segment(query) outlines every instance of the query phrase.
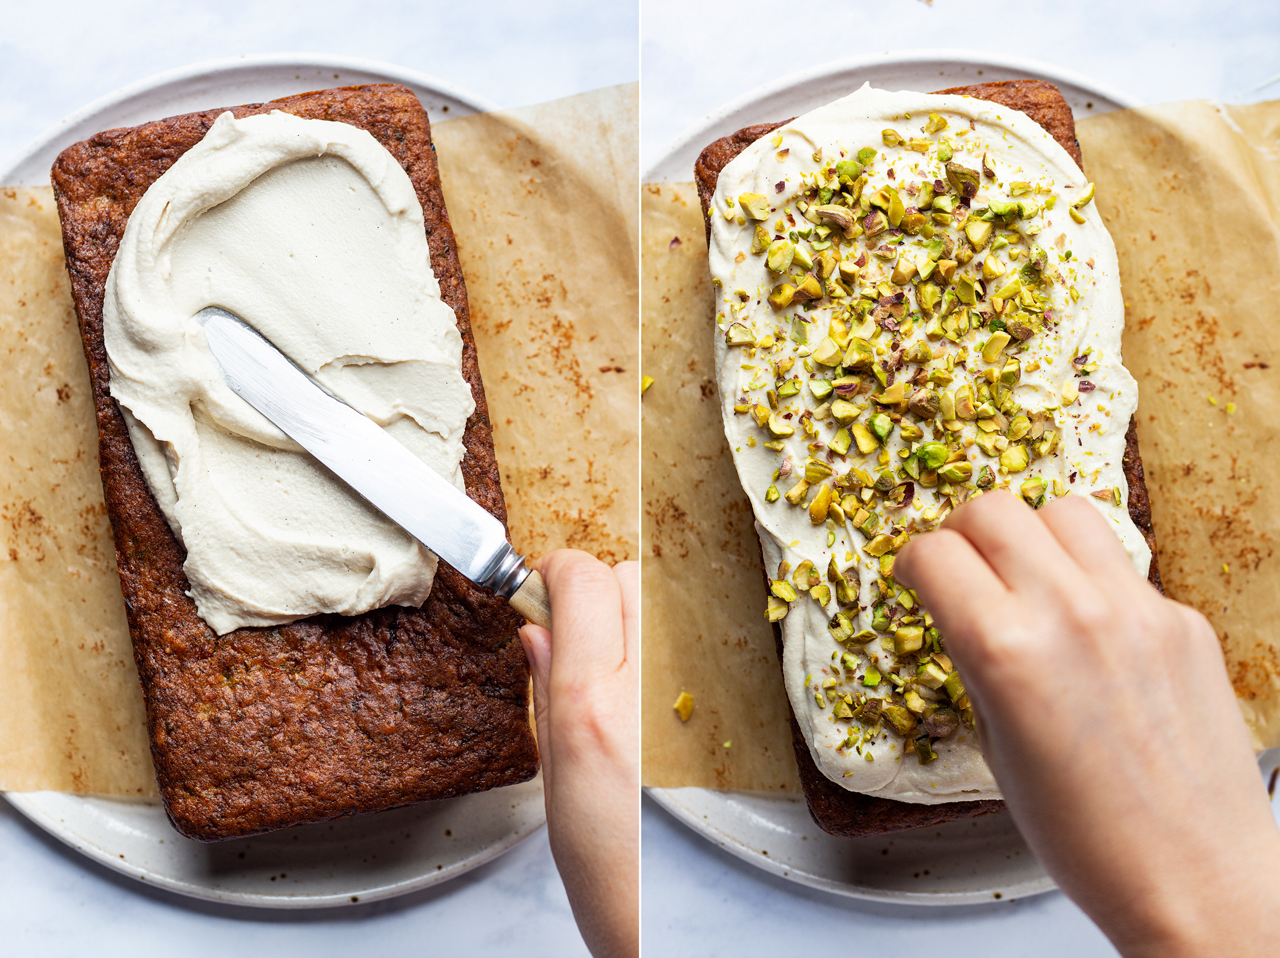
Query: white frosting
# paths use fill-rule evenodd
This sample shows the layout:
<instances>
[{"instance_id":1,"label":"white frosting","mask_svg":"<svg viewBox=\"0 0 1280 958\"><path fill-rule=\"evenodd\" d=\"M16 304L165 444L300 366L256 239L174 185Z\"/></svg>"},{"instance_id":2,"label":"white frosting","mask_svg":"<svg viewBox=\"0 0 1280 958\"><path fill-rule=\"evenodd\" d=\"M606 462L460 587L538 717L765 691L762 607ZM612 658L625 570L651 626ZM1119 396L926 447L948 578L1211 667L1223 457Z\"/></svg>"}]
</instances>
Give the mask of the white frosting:
<instances>
[{"instance_id":1,"label":"white frosting","mask_svg":"<svg viewBox=\"0 0 1280 958\"><path fill-rule=\"evenodd\" d=\"M776 382L769 363L794 356L793 377L830 379L832 371L805 358L824 336L841 300L822 299L813 310L773 310L765 298L784 277L767 270L764 256L751 253L755 223L732 204L744 193L764 194L771 209L764 223L772 240L780 218L786 231L811 228L796 206L800 195L815 186L834 184L825 171L869 146L878 154L868 165L865 197L887 185L903 191L908 184L947 178L936 145L946 142L960 165L980 171L984 152L996 176L982 178L972 210L1012 198L1010 183L1027 181L1041 189L1031 197L1041 208L1053 193L1056 204L1011 226L1047 250L1054 320L1020 349L1015 339L1004 356L1017 356L1023 369L1014 396L1026 412L1047 411L1061 439L1056 450L1015 475L1006 475L974 444L967 451L975 479L987 464L1002 483L1043 475L1050 494L1119 491L1119 501L1088 498L1112 523L1139 571L1147 573L1150 550L1127 514L1127 485L1121 470L1126 430L1137 403L1136 383L1121 363L1123 312L1115 248L1094 206L1085 206L1083 223L1074 223L1068 208L1085 192L1086 180L1068 154L1038 124L1019 112L974 98L880 91L867 87L793 121L749 146L720 173L711 216L710 267L718 286L716 356L723 419L739 476L754 508L768 574L774 579L783 560L794 570L806 558L824 573L832 556L861 579L854 632L870 627L879 561L862 551L867 539L849 523L813 525L805 508L764 499L771 484L784 493L797 480L813 441L829 442L838 424L821 420L816 438L800 428L800 414L821 406L807 388L778 402L797 427L781 452L762 447L771 436L734 406L763 403ZM889 682L868 690L860 680L871 663L887 676L895 659L876 639L859 651L856 676L832 667L832 652L845 652L826 626L839 607L834 597L824 608L801 592L783 621L785 687L818 768L849 790L923 804L1000 797L975 733L966 727L934 743L938 758L921 765L910 742L884 726L876 737L850 745L846 735L860 723L834 719L832 707L818 707L814 688L835 677L845 689L883 697ZM940 522L938 491L915 483L915 504L898 512L881 507L883 518L922 532ZM990 331L970 331L956 343L925 337L923 321L901 343L928 342L937 357L967 347L969 380L987 366L978 354ZM748 327L758 339L771 334L780 342L771 348L727 347L725 330L734 322ZM874 477L883 468L875 453L864 458L855 446L831 464L837 475L856 465ZM1082 381L1071 359L1089 353L1087 380L1097 387L1068 403L1061 387ZM871 256L851 294L888 276L893 266ZM886 128L932 144L925 153L883 144ZM887 446L889 469L903 464L899 452L935 437L905 443L895 428ZM807 348L787 338L795 314L812 319ZM942 131L923 132L930 112L949 120ZM867 247L865 237L842 247L851 260ZM975 275L984 258L981 252L955 275ZM797 475L777 479L776 470L789 457ZM875 408L865 391L856 400L870 408L858 418L863 423ZM872 346L887 346L892 336L876 331ZM920 245L921 236L904 235L901 249ZM965 436L974 436L975 422L966 422ZM907 306L917 309L912 289ZM928 368L946 365L939 357Z\"/></svg>"},{"instance_id":2,"label":"white frosting","mask_svg":"<svg viewBox=\"0 0 1280 958\"><path fill-rule=\"evenodd\" d=\"M203 138L150 187L131 215L107 283L103 316L113 395L123 408L147 483L188 554L184 568L201 617L220 635L245 625L268 626L323 612L353 615L392 604L418 606L430 593L436 557L358 497L226 386L194 315L205 306L219 305L238 313L327 388L367 414L439 472L461 487L462 436L475 402L461 371L462 340L431 268L421 207L405 170L369 133L343 123L298 118L278 112L239 119L223 113Z\"/></svg>"}]
</instances>

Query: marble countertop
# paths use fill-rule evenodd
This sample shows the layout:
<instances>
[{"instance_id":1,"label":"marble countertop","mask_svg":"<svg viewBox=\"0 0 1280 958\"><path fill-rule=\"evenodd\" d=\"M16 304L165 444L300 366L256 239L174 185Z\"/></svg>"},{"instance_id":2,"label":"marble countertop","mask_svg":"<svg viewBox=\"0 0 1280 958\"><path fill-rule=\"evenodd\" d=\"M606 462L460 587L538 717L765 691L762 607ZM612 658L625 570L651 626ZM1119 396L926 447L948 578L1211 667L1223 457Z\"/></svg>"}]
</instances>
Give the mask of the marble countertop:
<instances>
[{"instance_id":1,"label":"marble countertop","mask_svg":"<svg viewBox=\"0 0 1280 958\"><path fill-rule=\"evenodd\" d=\"M634 7L565 0L530 5L513 0L490 0L479 19L475 6L395 0L365 0L356 7L331 0L193 0L180 4L155 0L123 0L111 4L66 0L54 11L39 4L6 4L0 51L0 169L63 116L124 85L193 62L246 54L313 51L381 61L433 75L506 108L532 104L638 79L637 12ZM104 958L173 953L192 958L233 954L352 955L372 950L406 954L486 954L517 950L530 958L586 955L542 830L500 858L449 883L398 899L332 910L292 913L213 905L166 893L99 867L44 833L0 799L0 952L13 956L90 954Z\"/></svg>"},{"instance_id":2,"label":"marble countertop","mask_svg":"<svg viewBox=\"0 0 1280 958\"><path fill-rule=\"evenodd\" d=\"M887 0L874 4L827 4L818 23L807 22L810 8L752 0L645 0L641 25L642 95L641 170L649 168L678 136L724 104L813 62L912 49L962 49L1038 60L1079 73L1149 104L1202 97L1238 103L1280 98L1280 6L1258 0L1231 5L1229 16L1220 3L1198 0L1180 2L1084 0L1068 4L1029 3L1024 0ZM643 816L643 932L646 954L661 955L789 954L833 942L855 954L890 954L944 951L957 956L1075 958L1117 954L1081 911L1060 893L970 907L912 908L864 902L810 889L765 873L714 847L645 799ZM831 51L807 61L792 55L802 49ZM755 34L741 27L751 23L768 24Z\"/></svg>"}]
</instances>

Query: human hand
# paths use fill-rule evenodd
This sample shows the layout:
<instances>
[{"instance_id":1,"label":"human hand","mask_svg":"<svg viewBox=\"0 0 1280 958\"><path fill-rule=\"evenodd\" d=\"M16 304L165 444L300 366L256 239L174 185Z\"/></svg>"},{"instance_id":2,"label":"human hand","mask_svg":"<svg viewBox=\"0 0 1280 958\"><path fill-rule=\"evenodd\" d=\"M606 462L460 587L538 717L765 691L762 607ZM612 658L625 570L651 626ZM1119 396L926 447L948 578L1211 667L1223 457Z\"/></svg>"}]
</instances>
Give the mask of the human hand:
<instances>
[{"instance_id":1,"label":"human hand","mask_svg":"<svg viewBox=\"0 0 1280 958\"><path fill-rule=\"evenodd\" d=\"M533 674L534 706L543 770L550 845L583 937L595 958L633 958L639 950L639 784L638 709L639 565L629 561L612 568L584 552L560 549L543 557L538 564L550 597L552 631L528 623L519 631Z\"/></svg>"},{"instance_id":2,"label":"human hand","mask_svg":"<svg viewBox=\"0 0 1280 958\"><path fill-rule=\"evenodd\" d=\"M1215 634L1201 614L1159 595L1136 571L1106 519L1085 499L1065 496L1035 512L1007 492L984 494L958 509L939 530L913 540L897 557L893 574L931 611L974 704L985 755L1022 833L1050 874L1127 956L1250 955L1272 954L1280 937L1280 838Z\"/></svg>"}]
</instances>

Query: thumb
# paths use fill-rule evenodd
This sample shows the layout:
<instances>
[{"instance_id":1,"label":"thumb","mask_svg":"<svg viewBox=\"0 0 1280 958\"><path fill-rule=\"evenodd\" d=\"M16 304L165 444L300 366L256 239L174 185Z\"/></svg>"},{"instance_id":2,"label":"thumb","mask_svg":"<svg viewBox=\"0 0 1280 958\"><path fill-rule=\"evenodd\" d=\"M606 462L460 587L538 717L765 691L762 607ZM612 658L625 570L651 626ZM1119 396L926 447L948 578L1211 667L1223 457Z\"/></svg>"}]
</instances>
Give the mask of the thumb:
<instances>
[{"instance_id":1,"label":"thumb","mask_svg":"<svg viewBox=\"0 0 1280 958\"><path fill-rule=\"evenodd\" d=\"M544 775L549 781L550 770L547 758L550 751L550 729L548 692L551 662L551 634L546 628L526 622L519 630L518 634L528 660L532 679L534 713L539 749L542 755Z\"/></svg>"}]
</instances>

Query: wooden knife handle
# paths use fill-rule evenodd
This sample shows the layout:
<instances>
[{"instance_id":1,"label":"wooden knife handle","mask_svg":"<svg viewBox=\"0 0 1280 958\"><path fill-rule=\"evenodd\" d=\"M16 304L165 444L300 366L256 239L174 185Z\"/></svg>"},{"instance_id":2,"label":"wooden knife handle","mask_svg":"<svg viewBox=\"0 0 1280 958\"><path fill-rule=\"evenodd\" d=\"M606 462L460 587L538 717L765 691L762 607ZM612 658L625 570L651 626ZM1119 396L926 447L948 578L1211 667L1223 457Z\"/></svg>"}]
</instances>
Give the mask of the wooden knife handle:
<instances>
[{"instance_id":1,"label":"wooden knife handle","mask_svg":"<svg viewBox=\"0 0 1280 958\"><path fill-rule=\"evenodd\" d=\"M509 600L510 606L532 623L550 629L551 625L551 612L545 584L538 570L532 570Z\"/></svg>"}]
</instances>

